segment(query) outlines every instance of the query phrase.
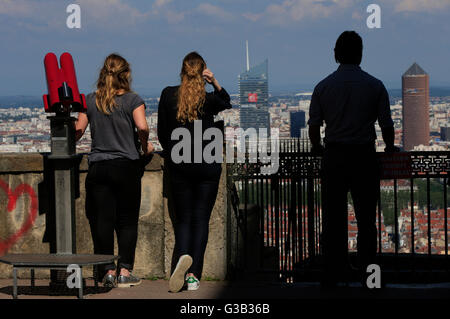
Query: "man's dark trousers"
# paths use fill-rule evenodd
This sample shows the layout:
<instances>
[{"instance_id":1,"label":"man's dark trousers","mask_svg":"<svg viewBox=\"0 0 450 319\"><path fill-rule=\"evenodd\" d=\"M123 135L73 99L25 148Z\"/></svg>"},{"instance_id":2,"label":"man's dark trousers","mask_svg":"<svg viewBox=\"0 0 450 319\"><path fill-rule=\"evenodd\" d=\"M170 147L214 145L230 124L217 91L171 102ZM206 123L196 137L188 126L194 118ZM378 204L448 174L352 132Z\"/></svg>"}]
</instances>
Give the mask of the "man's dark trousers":
<instances>
[{"instance_id":1,"label":"man's dark trousers","mask_svg":"<svg viewBox=\"0 0 450 319\"><path fill-rule=\"evenodd\" d=\"M325 148L323 160L323 206L322 229L322 251L324 259L324 280L328 282L335 282L345 278L348 267L348 211L347 198L349 190L352 197L358 229L357 245L358 255L358 267L364 274L368 265L375 262L375 258L377 246L376 207L379 195L379 167L374 144L354 145L328 143Z\"/></svg>"}]
</instances>

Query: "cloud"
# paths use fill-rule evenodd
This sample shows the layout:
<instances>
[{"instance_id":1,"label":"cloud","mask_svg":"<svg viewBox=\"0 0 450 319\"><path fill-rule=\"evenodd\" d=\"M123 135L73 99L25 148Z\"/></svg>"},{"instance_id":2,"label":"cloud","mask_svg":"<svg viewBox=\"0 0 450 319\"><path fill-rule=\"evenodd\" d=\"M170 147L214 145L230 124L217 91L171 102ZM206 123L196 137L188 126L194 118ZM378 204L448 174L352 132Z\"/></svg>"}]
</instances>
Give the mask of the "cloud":
<instances>
[{"instance_id":1,"label":"cloud","mask_svg":"<svg viewBox=\"0 0 450 319\"><path fill-rule=\"evenodd\" d=\"M186 18L186 17L196 15L204 15L208 16L225 21L229 21L233 19L233 15L229 12L220 7L213 5L209 3L200 3L197 7L180 11L175 10L173 5L169 6L167 5L173 1L171 0L156 0L153 6L153 10L152 14L157 17L164 17L169 24L178 24Z\"/></svg>"},{"instance_id":2,"label":"cloud","mask_svg":"<svg viewBox=\"0 0 450 319\"><path fill-rule=\"evenodd\" d=\"M32 14L34 12L33 7L33 3L29 2L30 1L18 0L0 0L0 14L3 14L15 17L22 16L28 16Z\"/></svg>"},{"instance_id":3,"label":"cloud","mask_svg":"<svg viewBox=\"0 0 450 319\"><path fill-rule=\"evenodd\" d=\"M360 12L356 11L355 10L352 14L352 19L360 21L362 21L364 18Z\"/></svg>"},{"instance_id":4,"label":"cloud","mask_svg":"<svg viewBox=\"0 0 450 319\"><path fill-rule=\"evenodd\" d=\"M348 7L355 3L356 0L285 0L280 4L272 4L267 7L263 13L256 14L254 13L245 13L243 16L249 20L255 22L259 20L267 20L270 24L281 25L286 25L294 22L298 22L307 19L323 18L331 16L334 13L339 12L343 9Z\"/></svg>"},{"instance_id":5,"label":"cloud","mask_svg":"<svg viewBox=\"0 0 450 319\"><path fill-rule=\"evenodd\" d=\"M197 7L196 11L202 14L210 16L221 19L222 20L229 20L233 19L233 15L229 12L217 6L207 3L202 3Z\"/></svg>"},{"instance_id":6,"label":"cloud","mask_svg":"<svg viewBox=\"0 0 450 319\"><path fill-rule=\"evenodd\" d=\"M0 15L6 15L15 18L15 22L18 27L26 28L37 31L54 30L62 30L65 25L68 14L65 9L70 3L65 3L59 0L38 1L20 0L0 0ZM142 12L135 8L127 4L122 0L75 0L71 2L80 5L81 9L82 29L86 26L92 26L110 29L116 29L125 26L132 26L146 18L150 15L150 12ZM120 21L120 23L114 23Z\"/></svg>"},{"instance_id":7,"label":"cloud","mask_svg":"<svg viewBox=\"0 0 450 319\"><path fill-rule=\"evenodd\" d=\"M437 11L445 9L450 8L450 0L398 0L395 2L399 2L395 5L395 12L430 12Z\"/></svg>"},{"instance_id":8,"label":"cloud","mask_svg":"<svg viewBox=\"0 0 450 319\"><path fill-rule=\"evenodd\" d=\"M116 21L120 21L120 25L132 25L136 23L136 22L149 16L150 12L142 12L135 8L125 3L121 0L79 0L75 2L81 6L82 13L94 19L89 20L103 23L108 21L111 26L111 22Z\"/></svg>"},{"instance_id":9,"label":"cloud","mask_svg":"<svg viewBox=\"0 0 450 319\"><path fill-rule=\"evenodd\" d=\"M285 0L278 1L269 5L261 12L247 12L242 15L245 19L254 22L265 22L274 25L285 26L307 20L326 18L340 14L348 10L362 7L359 0ZM450 0L379 0L383 10L386 7L391 7L390 11L394 13L409 12L438 12L443 10L450 9ZM349 13L354 20L362 20L365 14L365 12L354 11Z\"/></svg>"},{"instance_id":10,"label":"cloud","mask_svg":"<svg viewBox=\"0 0 450 319\"><path fill-rule=\"evenodd\" d=\"M152 5L152 9L149 15L153 18L157 19L162 18L166 20L170 24L177 24L184 20L186 12L178 12L173 9L170 5L174 0L155 0Z\"/></svg>"},{"instance_id":11,"label":"cloud","mask_svg":"<svg viewBox=\"0 0 450 319\"><path fill-rule=\"evenodd\" d=\"M185 12L177 12L170 10L169 10L164 13L168 23L172 24L176 24L184 20L184 18L186 14Z\"/></svg>"},{"instance_id":12,"label":"cloud","mask_svg":"<svg viewBox=\"0 0 450 319\"><path fill-rule=\"evenodd\" d=\"M264 14L249 13L245 13L241 15L243 16L243 17L253 22L255 22L259 20L263 15Z\"/></svg>"},{"instance_id":13,"label":"cloud","mask_svg":"<svg viewBox=\"0 0 450 319\"><path fill-rule=\"evenodd\" d=\"M0 18L0 28L4 29L9 28L10 30L23 29L33 32L46 32L60 30L63 25L65 25L66 7L59 2L54 0L52 1L42 2L23 0L0 0L0 16L14 18L9 20ZM61 10L61 16L59 16L51 13L55 11L55 10Z\"/></svg>"},{"instance_id":14,"label":"cloud","mask_svg":"<svg viewBox=\"0 0 450 319\"><path fill-rule=\"evenodd\" d=\"M174 6L169 6L167 5L173 1L171 0L156 0L153 6L153 10L152 14L157 17L164 17L169 24L178 24L186 18L186 17L196 15L204 15L208 16L225 21L229 21L233 19L233 15L229 12L220 7L213 5L209 3L200 3L197 7L188 9L181 11L175 10Z\"/></svg>"},{"instance_id":15,"label":"cloud","mask_svg":"<svg viewBox=\"0 0 450 319\"><path fill-rule=\"evenodd\" d=\"M155 7L159 8L164 6L170 3L171 2L173 1L171 0L156 0L153 5L153 7Z\"/></svg>"}]
</instances>

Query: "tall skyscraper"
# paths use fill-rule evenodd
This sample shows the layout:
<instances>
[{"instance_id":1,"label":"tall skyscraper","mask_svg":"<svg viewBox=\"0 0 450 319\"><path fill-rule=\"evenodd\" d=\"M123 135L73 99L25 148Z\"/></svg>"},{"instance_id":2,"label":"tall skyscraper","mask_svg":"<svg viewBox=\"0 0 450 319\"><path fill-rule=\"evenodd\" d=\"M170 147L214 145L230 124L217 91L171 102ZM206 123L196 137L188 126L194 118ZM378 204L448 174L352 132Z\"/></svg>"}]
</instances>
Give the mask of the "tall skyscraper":
<instances>
[{"instance_id":1,"label":"tall skyscraper","mask_svg":"<svg viewBox=\"0 0 450 319\"><path fill-rule=\"evenodd\" d=\"M246 42L246 53L247 61L246 70L238 76L239 84L240 121L240 127L245 130L249 128L254 128L258 131L259 128L267 128L270 134L270 115L268 111L268 61L267 59L262 63L252 67L250 65L248 47L248 42Z\"/></svg>"},{"instance_id":2,"label":"tall skyscraper","mask_svg":"<svg viewBox=\"0 0 450 319\"><path fill-rule=\"evenodd\" d=\"M303 111L297 111L293 112L290 112L290 136L294 138L300 138L301 136L301 129L305 127L305 112Z\"/></svg>"},{"instance_id":3,"label":"tall skyscraper","mask_svg":"<svg viewBox=\"0 0 450 319\"><path fill-rule=\"evenodd\" d=\"M430 136L429 119L429 76L416 62L402 75L403 122L403 146L405 151L413 150L414 146L423 145L429 145Z\"/></svg>"}]
</instances>

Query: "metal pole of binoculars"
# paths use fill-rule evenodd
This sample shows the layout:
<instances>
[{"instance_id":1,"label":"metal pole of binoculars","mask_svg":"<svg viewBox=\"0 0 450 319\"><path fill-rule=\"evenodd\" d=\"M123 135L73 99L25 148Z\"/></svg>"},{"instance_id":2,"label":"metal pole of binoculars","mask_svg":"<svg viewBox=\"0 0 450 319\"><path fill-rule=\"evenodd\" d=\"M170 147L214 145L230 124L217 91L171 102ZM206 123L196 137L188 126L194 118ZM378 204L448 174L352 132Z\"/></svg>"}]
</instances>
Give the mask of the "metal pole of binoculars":
<instances>
[{"instance_id":1,"label":"metal pole of binoculars","mask_svg":"<svg viewBox=\"0 0 450 319\"><path fill-rule=\"evenodd\" d=\"M56 252L59 254L72 254L76 252L75 198L77 198L79 188L77 167L79 156L76 155L74 118L67 112L48 117L50 121L51 131L51 153L48 158L52 162L52 166L54 170L54 189L56 229Z\"/></svg>"}]
</instances>

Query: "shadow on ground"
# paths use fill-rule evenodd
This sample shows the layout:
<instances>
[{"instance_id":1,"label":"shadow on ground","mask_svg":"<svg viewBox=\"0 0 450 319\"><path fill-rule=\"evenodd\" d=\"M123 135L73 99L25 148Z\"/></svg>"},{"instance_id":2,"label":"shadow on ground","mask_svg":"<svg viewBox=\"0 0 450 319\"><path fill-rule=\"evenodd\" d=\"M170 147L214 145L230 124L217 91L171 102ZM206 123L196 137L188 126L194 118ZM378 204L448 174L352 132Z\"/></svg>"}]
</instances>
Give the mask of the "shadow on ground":
<instances>
[{"instance_id":1,"label":"shadow on ground","mask_svg":"<svg viewBox=\"0 0 450 319\"><path fill-rule=\"evenodd\" d=\"M372 290L364 289L356 283L343 284L332 290L323 291L318 283L299 283L287 284L281 283L208 281L202 282L199 290L195 291L183 290L177 293L168 292L168 280L144 280L141 285L130 288L109 288L99 287L97 291L89 279L83 293L86 299L249 299L258 300L269 299L286 300L343 299L354 300L387 299L391 300L412 299L450 299L450 283L430 284L387 285L385 288ZM78 289L58 289L50 288L47 280L38 280L34 288L30 287L29 281L19 280L18 299L77 299ZM12 280L0 280L0 299L12 299Z\"/></svg>"},{"instance_id":2,"label":"shadow on ground","mask_svg":"<svg viewBox=\"0 0 450 319\"><path fill-rule=\"evenodd\" d=\"M48 286L33 286L35 287L27 286L18 286L17 288L18 296L52 297L78 297L78 289L56 288ZM96 288L93 286L88 286L83 289L83 295L99 295L107 293L111 291L111 288L101 287ZM8 286L0 288L0 294L8 295L12 297L13 295L13 286Z\"/></svg>"}]
</instances>

